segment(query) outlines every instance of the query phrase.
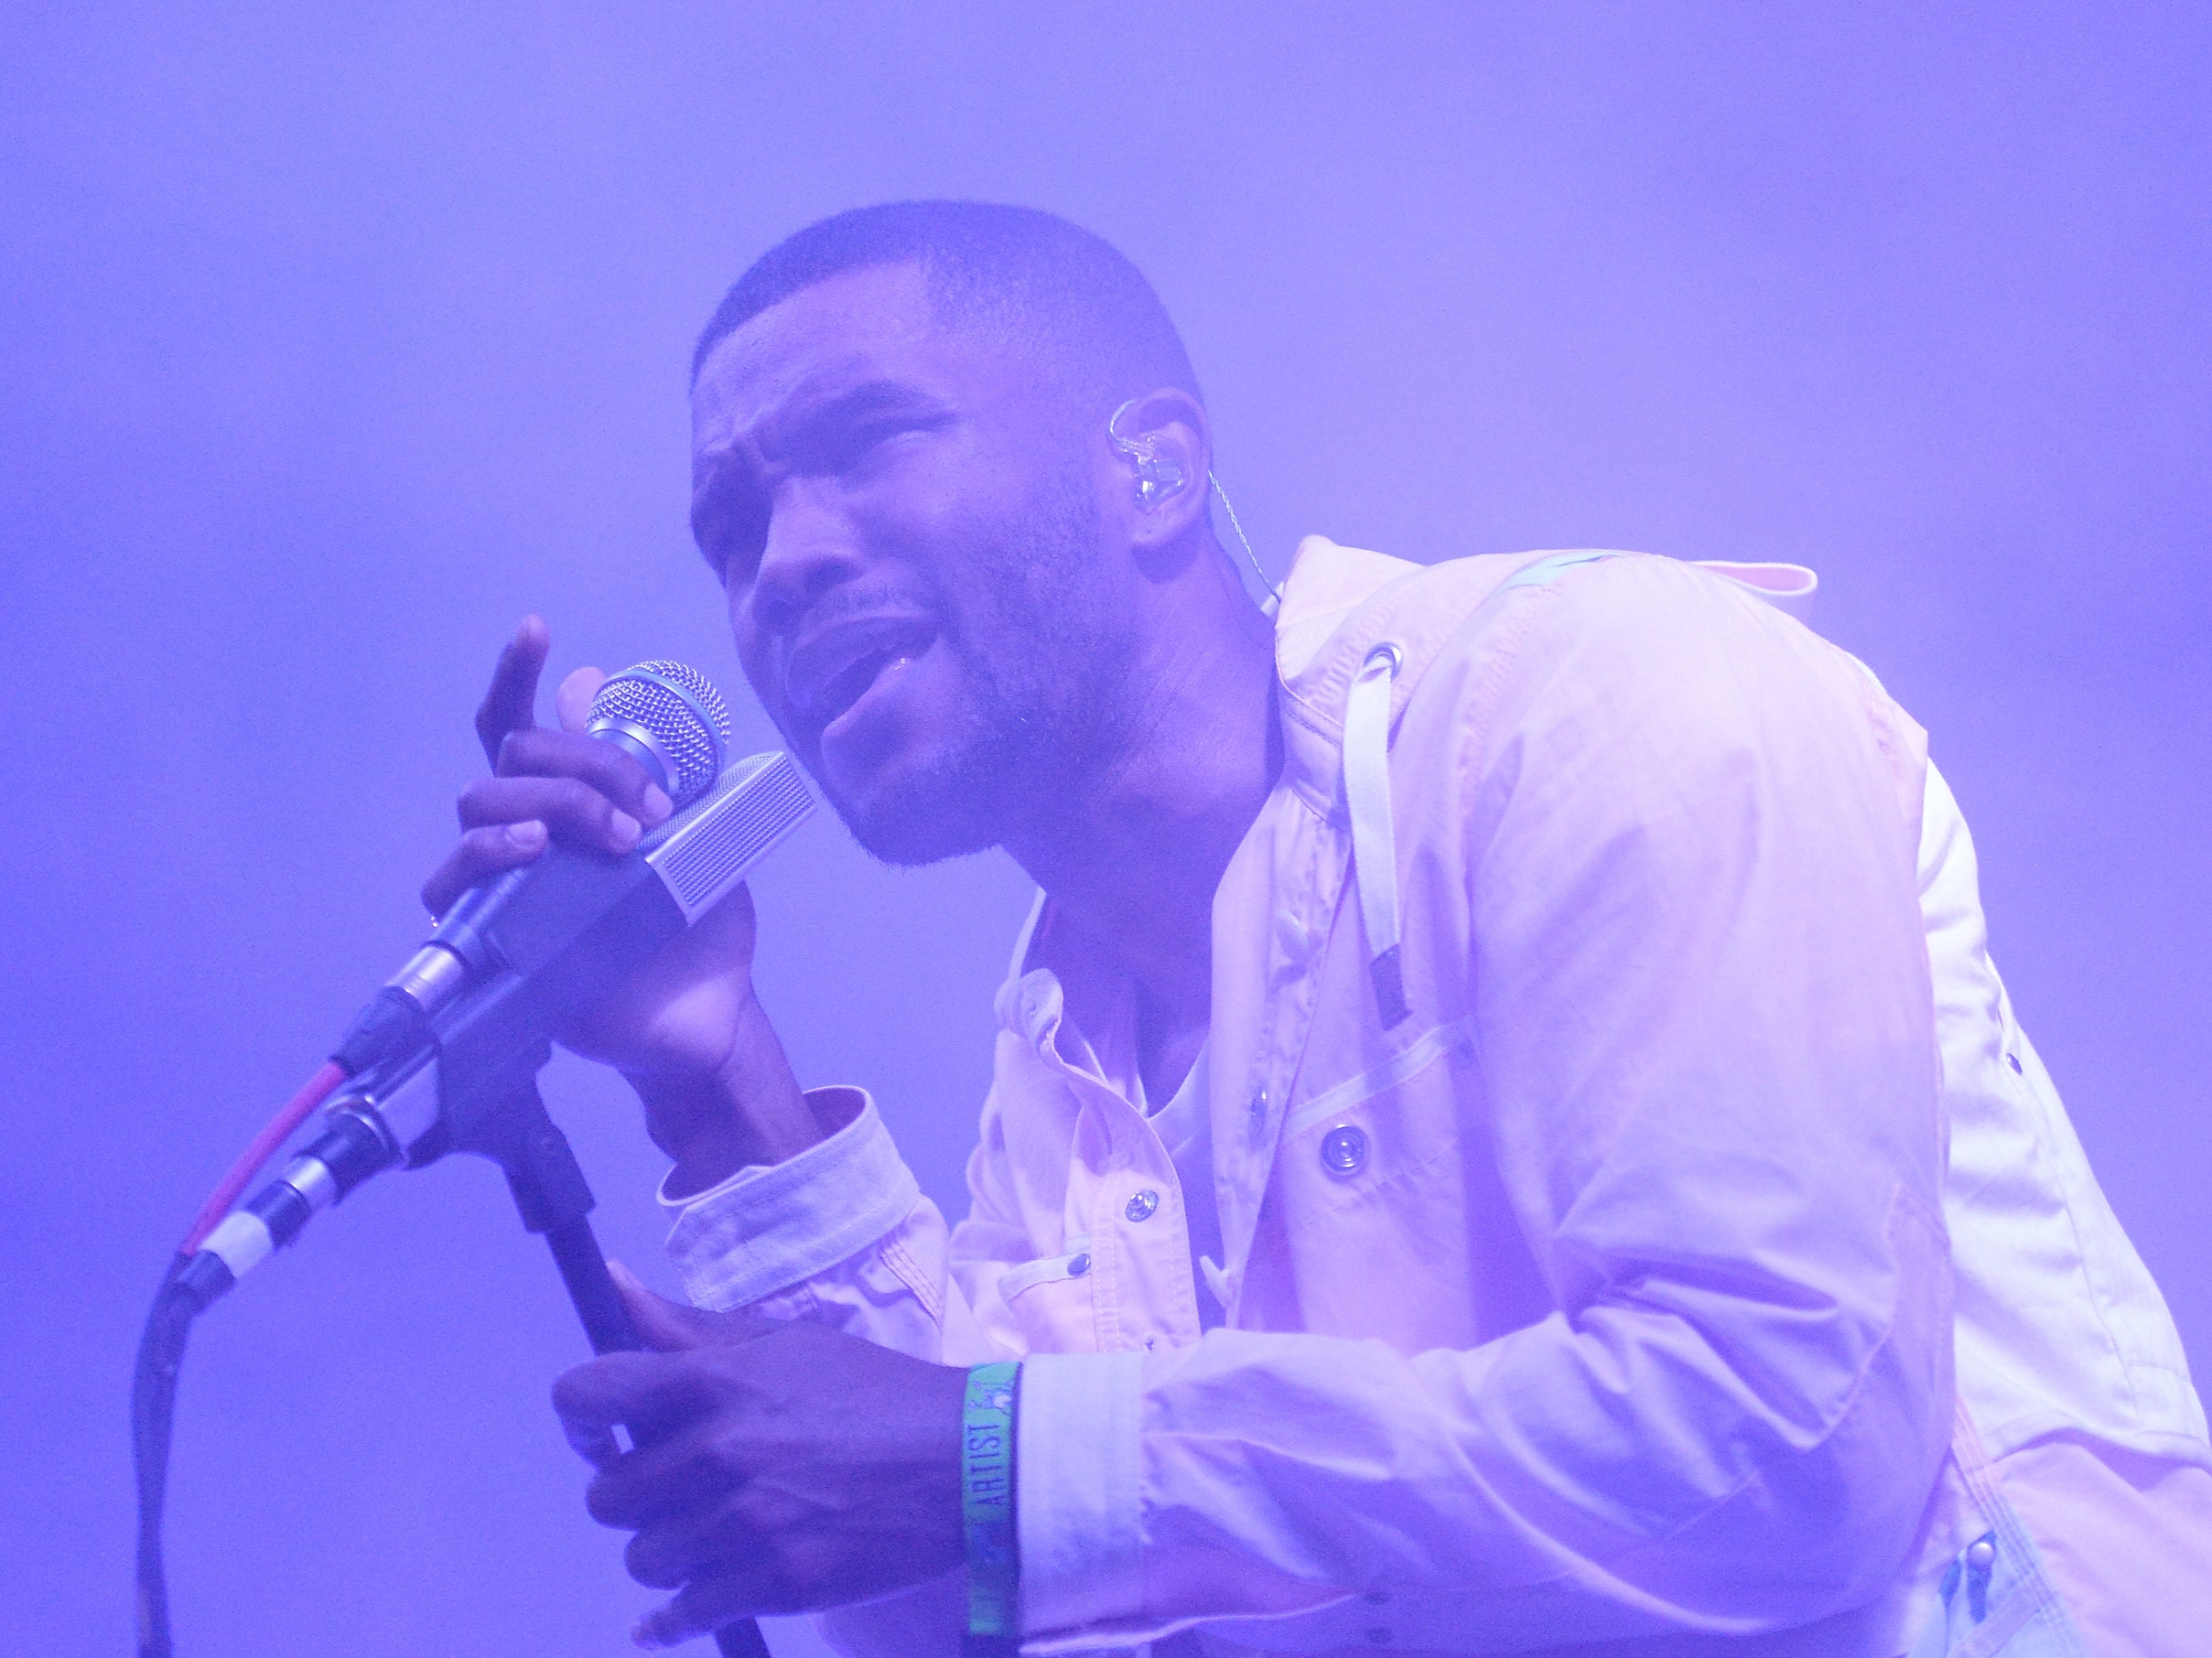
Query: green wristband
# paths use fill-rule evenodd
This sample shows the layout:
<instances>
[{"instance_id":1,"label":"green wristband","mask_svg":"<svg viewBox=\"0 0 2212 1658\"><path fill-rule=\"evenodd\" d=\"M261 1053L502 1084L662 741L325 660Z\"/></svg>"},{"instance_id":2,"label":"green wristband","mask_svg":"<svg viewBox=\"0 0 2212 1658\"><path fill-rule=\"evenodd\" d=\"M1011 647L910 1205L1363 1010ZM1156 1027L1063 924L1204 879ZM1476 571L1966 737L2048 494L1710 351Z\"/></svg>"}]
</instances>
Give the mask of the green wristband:
<instances>
[{"instance_id":1,"label":"green wristband","mask_svg":"<svg viewBox=\"0 0 2212 1658\"><path fill-rule=\"evenodd\" d=\"M963 1515L968 1578L969 1632L972 1636L1010 1638L1019 1634L1019 1558L1014 1508L1015 1409L1020 1365L1010 1362L980 1365L969 1369L964 1405L961 1459Z\"/></svg>"}]
</instances>

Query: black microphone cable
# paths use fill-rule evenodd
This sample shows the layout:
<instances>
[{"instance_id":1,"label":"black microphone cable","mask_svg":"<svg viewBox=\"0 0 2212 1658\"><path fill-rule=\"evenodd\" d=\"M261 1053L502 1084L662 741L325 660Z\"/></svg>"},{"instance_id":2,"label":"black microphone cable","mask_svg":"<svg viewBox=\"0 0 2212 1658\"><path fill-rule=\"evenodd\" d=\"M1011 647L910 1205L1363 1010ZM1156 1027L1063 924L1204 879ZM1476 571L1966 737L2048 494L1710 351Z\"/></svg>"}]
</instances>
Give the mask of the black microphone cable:
<instances>
[{"instance_id":1,"label":"black microphone cable","mask_svg":"<svg viewBox=\"0 0 2212 1658\"><path fill-rule=\"evenodd\" d=\"M138 1345L132 1387L132 1439L137 1505L135 1556L135 1619L139 1658L171 1658L171 1642L163 1549L163 1517L168 1458L179 1370L196 1307L178 1283L189 1258L175 1256L156 1297Z\"/></svg>"},{"instance_id":2,"label":"black microphone cable","mask_svg":"<svg viewBox=\"0 0 2212 1658\"><path fill-rule=\"evenodd\" d=\"M172 1645L167 1591L163 1532L167 1476L179 1374L191 1324L213 1297L203 1282L206 1268L194 1272L202 1244L254 1178L316 1109L347 1079L347 1069L336 1060L326 1063L250 1143L205 1201L168 1265L144 1327L135 1360L131 1400L132 1446L137 1508L135 1555L135 1619L139 1658L171 1658Z\"/></svg>"}]
</instances>

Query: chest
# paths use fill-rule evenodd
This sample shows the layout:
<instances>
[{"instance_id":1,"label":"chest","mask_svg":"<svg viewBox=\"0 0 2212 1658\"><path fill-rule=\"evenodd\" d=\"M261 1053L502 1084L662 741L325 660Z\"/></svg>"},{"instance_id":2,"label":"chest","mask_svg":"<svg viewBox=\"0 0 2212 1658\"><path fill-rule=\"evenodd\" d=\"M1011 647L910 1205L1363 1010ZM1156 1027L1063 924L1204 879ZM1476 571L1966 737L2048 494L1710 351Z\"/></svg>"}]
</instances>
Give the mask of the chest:
<instances>
[{"instance_id":1,"label":"chest","mask_svg":"<svg viewBox=\"0 0 2212 1658\"><path fill-rule=\"evenodd\" d=\"M1022 1179L1023 1225L1046 1275L1011 1308L1041 1349L1128 1348L1196 1339L1207 1297L1219 1301L1231 1326L1379 1338L1406 1351L1479 1342L1542 1316L1546 1302L1497 1177L1466 979L1447 965L1468 955L1452 932L1466 907L1444 890L1424 893L1405 942L1415 1015L1387 1029L1376 1015L1355 906L1348 901L1346 837L1322 815L1297 802L1257 828L1217 899L1212 1018L1161 1044L1159 1073L1186 1071L1203 1043L1212 1208L1219 1236L1219 1283L1193 1284L1189 1179L1128 1096L1065 1055L1048 985L1033 1000L1041 1017L1002 1046L998 1085L1011 1161ZM1050 1263L1081 1256L1082 1271L1052 1277Z\"/></svg>"}]
</instances>

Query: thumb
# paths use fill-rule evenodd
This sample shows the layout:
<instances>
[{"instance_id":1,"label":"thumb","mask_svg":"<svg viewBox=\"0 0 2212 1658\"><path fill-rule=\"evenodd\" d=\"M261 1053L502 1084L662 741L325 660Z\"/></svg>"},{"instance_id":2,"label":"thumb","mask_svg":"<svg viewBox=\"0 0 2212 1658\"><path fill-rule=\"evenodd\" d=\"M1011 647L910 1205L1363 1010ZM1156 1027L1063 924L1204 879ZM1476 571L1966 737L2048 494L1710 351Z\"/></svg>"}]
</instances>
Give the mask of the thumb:
<instances>
[{"instance_id":1,"label":"thumb","mask_svg":"<svg viewBox=\"0 0 2212 1658\"><path fill-rule=\"evenodd\" d=\"M674 1352L750 1340L774 1328L773 1321L746 1312L718 1312L673 1301L650 1289L619 1261L609 1261L609 1272L620 1293L638 1338L649 1351Z\"/></svg>"}]
</instances>

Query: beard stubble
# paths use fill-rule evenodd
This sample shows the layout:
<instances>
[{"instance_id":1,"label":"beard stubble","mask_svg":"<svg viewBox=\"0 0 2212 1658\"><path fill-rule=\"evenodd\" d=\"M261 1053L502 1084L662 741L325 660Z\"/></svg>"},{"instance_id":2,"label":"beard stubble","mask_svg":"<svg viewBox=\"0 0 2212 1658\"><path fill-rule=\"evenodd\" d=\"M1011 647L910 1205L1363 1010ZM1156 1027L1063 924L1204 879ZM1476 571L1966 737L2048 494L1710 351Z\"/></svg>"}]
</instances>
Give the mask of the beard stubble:
<instances>
[{"instance_id":1,"label":"beard stubble","mask_svg":"<svg viewBox=\"0 0 2212 1658\"><path fill-rule=\"evenodd\" d=\"M1054 820L1075 813L1114 763L1132 722L1128 674L1135 653L1098 588L1099 519L1085 477L1055 477L1034 507L987 530L966 573L973 588L966 605L955 606L935 572L924 572L963 689L963 726L933 757L862 810L832 799L860 846L884 863L914 867L990 848L1027 834L1047 833Z\"/></svg>"}]
</instances>

